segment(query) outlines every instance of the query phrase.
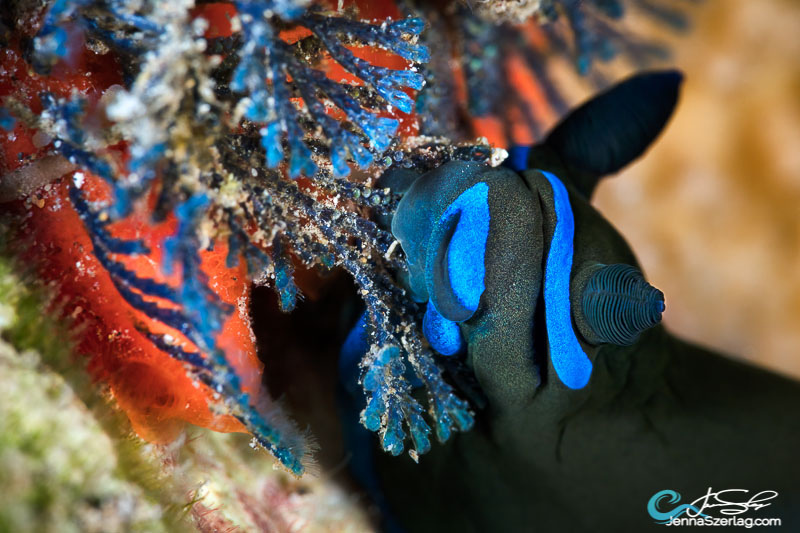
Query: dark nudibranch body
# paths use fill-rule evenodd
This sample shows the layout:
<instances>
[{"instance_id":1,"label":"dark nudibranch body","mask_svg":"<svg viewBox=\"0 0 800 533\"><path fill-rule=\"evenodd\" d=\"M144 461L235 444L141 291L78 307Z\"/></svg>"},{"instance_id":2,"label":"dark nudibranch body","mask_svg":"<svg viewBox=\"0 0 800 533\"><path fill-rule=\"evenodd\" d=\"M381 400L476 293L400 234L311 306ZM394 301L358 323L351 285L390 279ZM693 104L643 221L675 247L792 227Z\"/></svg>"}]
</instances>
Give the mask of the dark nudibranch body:
<instances>
[{"instance_id":1,"label":"dark nudibranch body","mask_svg":"<svg viewBox=\"0 0 800 533\"><path fill-rule=\"evenodd\" d=\"M489 168L479 163L453 161L421 176L411 185L401 201L392 222L392 230L406 254L409 273L408 289L418 302L428 302L423 329L432 347L443 355L453 355L466 345L473 370L484 388L502 394L509 383L520 384L515 390L532 394L538 382L536 370L530 364L533 348L534 313L542 276L530 275L539 271L542 258L542 236L538 226L541 219L540 207L518 174L506 168ZM507 349L498 352L496 342L502 342ZM508 401L520 400L509 396ZM510 284L515 290L507 290Z\"/></svg>"},{"instance_id":2,"label":"dark nudibranch body","mask_svg":"<svg viewBox=\"0 0 800 533\"><path fill-rule=\"evenodd\" d=\"M714 488L770 489L780 493L769 510L800 528L797 447L800 437L800 422L791 406L800 405L800 387L797 383L733 361L673 337L659 324L664 307L663 294L646 282L624 237L590 204L591 194L604 173L615 171L643 153L665 125L677 100L681 74L668 71L639 74L599 95L571 113L541 145L512 151L510 168L491 168L475 163L453 161L418 177L402 171L387 176L404 196L392 220L392 230L405 252L408 268L407 290L426 307L423 329L430 345L458 368L451 377L472 373L482 396L475 403L475 428L429 450L416 464L379 453L372 435L354 438L352 471L384 512L387 530L417 532L462 531L646 531L661 528L647 517L647 500L669 488L679 489L689 502ZM350 396L351 411L363 408L363 396ZM469 378L458 384L466 394L476 387ZM349 375L358 376L355 362Z\"/></svg>"},{"instance_id":3,"label":"dark nudibranch body","mask_svg":"<svg viewBox=\"0 0 800 533\"><path fill-rule=\"evenodd\" d=\"M675 104L682 75L671 71L637 75L572 112L553 132L544 144L512 154L511 169L493 169L474 163L454 161L417 178L403 173L398 179L405 194L392 221L392 231L405 250L409 272L408 287L417 302L428 303L422 331L433 348L442 355L455 355L467 347L469 361L483 387L498 381L480 370L482 363L492 361L493 373L505 374L506 362L513 370L503 379L524 380L532 393L540 381L540 369L533 368L536 303L542 293L544 328L553 369L562 383L573 390L587 386L593 367L584 347L608 343L629 345L641 331L658 323L655 306L636 300L647 295L625 294L625 290L639 290L633 266L623 275L613 268L593 278L582 305L574 310L570 290L573 271L576 223L571 197L589 196L601 174L614 171L641 154L665 125ZM579 264L594 259L578 253ZM647 105L655 95L659 105Z\"/></svg>"},{"instance_id":4,"label":"dark nudibranch body","mask_svg":"<svg viewBox=\"0 0 800 533\"><path fill-rule=\"evenodd\" d=\"M573 390L587 386L593 366L579 339L579 332L587 345L631 345L641 332L659 323L663 306L663 294L649 285L635 267L624 265L596 266L582 291L581 308L571 309L570 287L573 268L575 221L567 185L548 171L532 170L524 177L504 169L490 169L475 163L454 161L420 177L407 191L392 222L392 229L407 254L410 291L419 302L428 304L422 329L433 349L445 356L457 355L467 345L472 363L490 358L481 348L512 354L510 361L525 362L532 368L536 300L541 289L544 306L544 328L554 371L562 383ZM526 332L530 342L511 345L510 329ZM486 281L500 268L507 282ZM531 200L509 204L508 198L519 193ZM534 254L519 243L542 242ZM540 377L529 375L534 391ZM589 326L582 329L573 327L573 314L577 323ZM527 300L515 292L529 290ZM546 214L536 207L544 204ZM511 252L501 256L495 251ZM526 230L520 220L530 225Z\"/></svg>"}]
</instances>

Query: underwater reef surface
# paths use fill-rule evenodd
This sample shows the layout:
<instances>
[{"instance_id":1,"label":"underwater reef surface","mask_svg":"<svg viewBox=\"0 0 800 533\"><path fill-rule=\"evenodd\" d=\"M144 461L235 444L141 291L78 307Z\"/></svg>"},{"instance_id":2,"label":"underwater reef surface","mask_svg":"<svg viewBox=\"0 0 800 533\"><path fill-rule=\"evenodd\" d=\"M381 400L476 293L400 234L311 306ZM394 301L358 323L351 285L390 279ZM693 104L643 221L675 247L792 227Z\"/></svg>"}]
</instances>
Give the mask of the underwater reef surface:
<instances>
[{"instance_id":1,"label":"underwater reef surface","mask_svg":"<svg viewBox=\"0 0 800 533\"><path fill-rule=\"evenodd\" d=\"M0 480L4 488L0 497L0 531L96 531L140 528L155 531L168 531L167 524L178 523L177 506L170 513L170 497L183 496L160 480L160 471L155 460L141 462L140 449L143 445L125 437L125 431L109 434L80 395L94 397L92 404L102 412L105 402L89 382L79 362L71 370L69 365L73 357L64 341L65 329L45 315L41 299L22 284L11 268L11 262L4 256L0 261L0 388L3 400L0 404ZM114 423L109 409L103 422ZM55 364L60 372L48 364ZM120 465L127 459L128 465Z\"/></svg>"},{"instance_id":2,"label":"underwater reef surface","mask_svg":"<svg viewBox=\"0 0 800 533\"><path fill-rule=\"evenodd\" d=\"M72 353L69 330L47 310L47 289L24 273L24 269L4 255L0 259L0 484L0 532L36 531L41 532L194 531L349 532L372 531L369 519L355 498L328 477L308 476L300 481L274 469L270 461L253 461L251 438L242 434L226 434L193 428L168 445L150 445L131 433L127 416L110 399L107 388L91 383L83 362Z\"/></svg>"}]
</instances>

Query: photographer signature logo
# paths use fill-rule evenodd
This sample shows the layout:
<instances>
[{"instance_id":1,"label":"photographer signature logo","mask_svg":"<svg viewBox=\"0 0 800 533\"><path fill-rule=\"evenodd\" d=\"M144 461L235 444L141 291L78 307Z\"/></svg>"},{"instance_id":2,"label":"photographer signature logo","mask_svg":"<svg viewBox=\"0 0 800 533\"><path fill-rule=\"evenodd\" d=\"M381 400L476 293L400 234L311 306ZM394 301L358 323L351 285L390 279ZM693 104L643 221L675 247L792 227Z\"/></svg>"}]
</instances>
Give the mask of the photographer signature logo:
<instances>
[{"instance_id":1,"label":"photographer signature logo","mask_svg":"<svg viewBox=\"0 0 800 533\"><path fill-rule=\"evenodd\" d=\"M741 516L769 506L778 495L776 491L766 490L755 493L746 489L728 489L715 491L709 486L706 494L688 503L681 503L681 495L673 490L662 490L652 496L647 505L647 511L656 523L671 526L743 526L748 527L770 525L781 525L779 518L769 518Z\"/></svg>"}]
</instances>

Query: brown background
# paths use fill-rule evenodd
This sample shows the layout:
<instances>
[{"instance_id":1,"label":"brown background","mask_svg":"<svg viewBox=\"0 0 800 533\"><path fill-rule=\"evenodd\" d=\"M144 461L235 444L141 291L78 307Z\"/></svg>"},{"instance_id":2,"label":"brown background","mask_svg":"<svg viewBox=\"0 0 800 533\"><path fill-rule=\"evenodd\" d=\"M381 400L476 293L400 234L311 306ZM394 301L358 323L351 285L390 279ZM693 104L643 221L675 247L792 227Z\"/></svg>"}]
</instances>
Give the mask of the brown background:
<instances>
[{"instance_id":1,"label":"brown background","mask_svg":"<svg viewBox=\"0 0 800 533\"><path fill-rule=\"evenodd\" d=\"M687 74L679 109L667 131L647 156L598 188L595 205L627 236L652 283L664 291L668 303L664 321L674 333L793 376L800 377L800 2L788 0L710 0L694 9L692 31L674 41L674 63Z\"/></svg>"}]
</instances>

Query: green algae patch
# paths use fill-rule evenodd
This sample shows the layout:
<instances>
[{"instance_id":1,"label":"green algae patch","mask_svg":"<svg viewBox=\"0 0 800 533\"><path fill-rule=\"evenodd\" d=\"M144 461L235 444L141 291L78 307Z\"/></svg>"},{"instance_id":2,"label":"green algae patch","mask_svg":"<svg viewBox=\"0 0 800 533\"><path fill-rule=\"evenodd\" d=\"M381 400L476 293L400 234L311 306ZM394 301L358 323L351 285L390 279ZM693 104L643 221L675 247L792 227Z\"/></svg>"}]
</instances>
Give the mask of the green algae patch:
<instances>
[{"instance_id":1,"label":"green algae patch","mask_svg":"<svg viewBox=\"0 0 800 533\"><path fill-rule=\"evenodd\" d=\"M367 532L373 529L360 501L325 475L307 475L299 480L275 468L272 458L252 446L250 435L224 434L191 427L169 446L149 445L134 434L127 419L101 384L91 382L81 357L76 356L68 320L57 321L58 307L47 300L48 291L29 276L21 275L17 264L0 254L0 533L24 531L51 532L112 532L123 531L163 532L237 530L242 531Z\"/></svg>"},{"instance_id":2,"label":"green algae patch","mask_svg":"<svg viewBox=\"0 0 800 533\"><path fill-rule=\"evenodd\" d=\"M38 353L31 351L19 353L4 342L0 347L0 422L0 485L4 488L0 493L0 531L120 531L124 530L165 531L162 521L163 511L158 503L148 502L143 488L120 475L115 447L112 441L62 377L42 366Z\"/></svg>"},{"instance_id":3,"label":"green algae patch","mask_svg":"<svg viewBox=\"0 0 800 533\"><path fill-rule=\"evenodd\" d=\"M83 367L72 355L68 330L45 313L44 299L15 275L10 261L0 257L0 488L0 532L33 531L52 532L153 531L181 530L180 508L185 502L183 494L164 483L159 463L144 450L140 441L131 437L123 417L103 397L99 388L91 384Z\"/></svg>"}]
</instances>

